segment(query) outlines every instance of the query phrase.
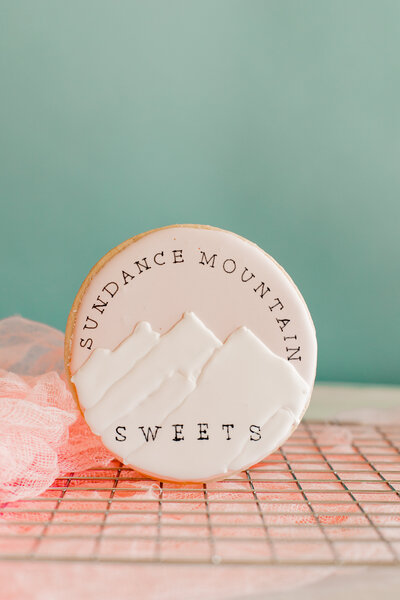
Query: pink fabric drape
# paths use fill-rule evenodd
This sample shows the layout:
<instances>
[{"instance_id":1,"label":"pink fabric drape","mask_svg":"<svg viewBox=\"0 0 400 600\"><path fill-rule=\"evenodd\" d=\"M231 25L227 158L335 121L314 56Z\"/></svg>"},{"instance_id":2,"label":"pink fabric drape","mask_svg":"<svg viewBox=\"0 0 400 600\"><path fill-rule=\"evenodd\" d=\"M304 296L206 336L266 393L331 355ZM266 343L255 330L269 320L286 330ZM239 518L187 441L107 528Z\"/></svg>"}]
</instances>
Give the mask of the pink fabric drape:
<instances>
[{"instance_id":1,"label":"pink fabric drape","mask_svg":"<svg viewBox=\"0 0 400 600\"><path fill-rule=\"evenodd\" d=\"M11 317L0 321L0 502L13 501L40 494L46 490L56 478L70 471L80 472L97 465L106 466L114 458L103 446L100 440L92 434L85 422L67 385L63 371L63 347L64 337L62 333L46 325L29 321L20 317Z\"/></svg>"}]
</instances>

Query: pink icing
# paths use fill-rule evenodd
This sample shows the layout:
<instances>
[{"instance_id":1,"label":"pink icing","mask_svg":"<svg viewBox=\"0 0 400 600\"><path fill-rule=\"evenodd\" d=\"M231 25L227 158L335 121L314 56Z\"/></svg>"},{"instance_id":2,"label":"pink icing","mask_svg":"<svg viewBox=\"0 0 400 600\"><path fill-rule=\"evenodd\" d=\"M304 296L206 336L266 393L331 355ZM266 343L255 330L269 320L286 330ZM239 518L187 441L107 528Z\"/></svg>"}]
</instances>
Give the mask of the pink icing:
<instances>
[{"instance_id":1,"label":"pink icing","mask_svg":"<svg viewBox=\"0 0 400 600\"><path fill-rule=\"evenodd\" d=\"M279 265L257 246L229 232L217 229L198 228L189 226L164 228L145 235L116 254L97 272L89 283L80 304L72 337L70 372L75 373L95 348L114 348L131 333L138 321L149 321L154 331L164 334L187 311L193 311L223 341L238 327L245 326L252 330L273 352L287 359L293 352L285 348L300 348L290 362L312 387L315 378L317 346L314 327L306 305L294 283ZM114 297L102 288L115 281L120 287ZM200 264L203 250L209 260L215 252L214 268L210 264ZM143 257L147 258L148 270L143 267ZM290 319L290 323L277 322L277 319ZM96 310L93 305L108 302ZM112 285L107 288L114 293L116 286ZM261 299L267 285L270 289ZM126 285L122 273L123 269L129 276L125 275ZM88 337L93 341L90 351ZM241 277L251 279L243 283ZM142 268L134 262L142 262ZM264 288L258 287L264 281Z\"/></svg>"}]
</instances>

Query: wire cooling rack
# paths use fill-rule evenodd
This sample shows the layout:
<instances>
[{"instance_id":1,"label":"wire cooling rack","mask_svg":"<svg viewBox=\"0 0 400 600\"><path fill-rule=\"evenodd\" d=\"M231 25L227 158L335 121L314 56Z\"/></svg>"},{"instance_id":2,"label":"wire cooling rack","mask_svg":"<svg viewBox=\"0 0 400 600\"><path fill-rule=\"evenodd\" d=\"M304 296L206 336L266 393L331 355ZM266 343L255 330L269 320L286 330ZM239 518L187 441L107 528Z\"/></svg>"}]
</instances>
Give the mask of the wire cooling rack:
<instances>
[{"instance_id":1,"label":"wire cooling rack","mask_svg":"<svg viewBox=\"0 0 400 600\"><path fill-rule=\"evenodd\" d=\"M40 561L99 561L125 563L158 563L227 565L347 565L396 566L400 565L400 426L376 426L347 423L304 421L281 449L251 469L221 482L181 485L150 480L116 462L107 468L95 469L56 480L50 489L40 497L7 504L0 511L0 559Z\"/></svg>"}]
</instances>

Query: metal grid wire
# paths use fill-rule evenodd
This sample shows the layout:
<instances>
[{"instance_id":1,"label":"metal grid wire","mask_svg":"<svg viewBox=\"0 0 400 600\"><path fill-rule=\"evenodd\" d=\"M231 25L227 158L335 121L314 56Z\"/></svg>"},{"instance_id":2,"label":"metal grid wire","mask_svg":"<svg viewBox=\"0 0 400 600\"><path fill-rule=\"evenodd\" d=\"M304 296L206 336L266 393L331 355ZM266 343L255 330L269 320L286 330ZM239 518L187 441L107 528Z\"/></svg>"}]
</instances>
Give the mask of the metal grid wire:
<instances>
[{"instance_id":1,"label":"metal grid wire","mask_svg":"<svg viewBox=\"0 0 400 600\"><path fill-rule=\"evenodd\" d=\"M400 560L400 427L388 425L380 426L304 421L282 448L248 471L221 482L185 485L152 481L116 462L107 468L97 469L59 479L43 496L7 504L0 511L0 560L44 560L227 565L345 565L399 566ZM329 427L336 432L350 432L350 445L327 442L323 434Z\"/></svg>"}]
</instances>

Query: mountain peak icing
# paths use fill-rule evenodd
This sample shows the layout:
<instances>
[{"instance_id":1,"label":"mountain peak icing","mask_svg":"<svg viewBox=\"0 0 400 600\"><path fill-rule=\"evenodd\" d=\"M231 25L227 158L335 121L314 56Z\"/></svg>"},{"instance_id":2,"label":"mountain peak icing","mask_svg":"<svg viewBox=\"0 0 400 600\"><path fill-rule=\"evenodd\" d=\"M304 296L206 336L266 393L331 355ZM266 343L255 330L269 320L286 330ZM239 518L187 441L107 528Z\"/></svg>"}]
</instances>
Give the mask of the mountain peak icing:
<instances>
[{"instance_id":1,"label":"mountain peak icing","mask_svg":"<svg viewBox=\"0 0 400 600\"><path fill-rule=\"evenodd\" d=\"M194 313L188 312L163 336L153 332L149 323L139 323L131 335L113 351L102 349L95 350L73 378L87 422L94 432L101 435L106 446L125 461L143 471L165 478L181 480L203 480L243 468L259 460L283 442L302 416L309 397L309 387L289 362L275 354L248 328L241 327L233 332L223 344Z\"/></svg>"}]
</instances>

